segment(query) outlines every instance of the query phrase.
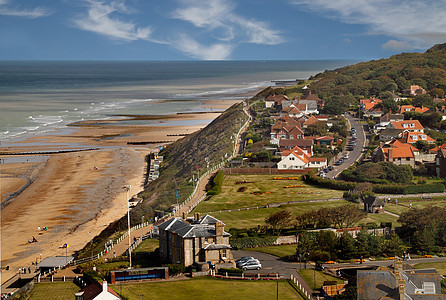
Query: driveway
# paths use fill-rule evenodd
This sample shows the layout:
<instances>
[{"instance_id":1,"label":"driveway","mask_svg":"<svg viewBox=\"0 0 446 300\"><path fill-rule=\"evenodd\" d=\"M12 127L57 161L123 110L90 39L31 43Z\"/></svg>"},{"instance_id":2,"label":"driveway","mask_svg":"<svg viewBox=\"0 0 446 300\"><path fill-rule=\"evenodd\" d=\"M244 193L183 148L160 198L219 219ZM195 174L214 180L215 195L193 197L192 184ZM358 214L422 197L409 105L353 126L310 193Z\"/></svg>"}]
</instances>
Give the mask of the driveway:
<instances>
[{"instance_id":1,"label":"driveway","mask_svg":"<svg viewBox=\"0 0 446 300\"><path fill-rule=\"evenodd\" d=\"M257 259L261 262L262 266L262 270L246 270L245 273L275 273L277 272L287 278L290 278L290 274L296 275L297 271L300 267L299 263L291 262L287 262L282 260L276 256L264 253L255 251L244 251L241 250L237 251L233 251L233 255L236 260L244 256L251 256ZM304 266L302 263L302 269Z\"/></svg>"}]
</instances>

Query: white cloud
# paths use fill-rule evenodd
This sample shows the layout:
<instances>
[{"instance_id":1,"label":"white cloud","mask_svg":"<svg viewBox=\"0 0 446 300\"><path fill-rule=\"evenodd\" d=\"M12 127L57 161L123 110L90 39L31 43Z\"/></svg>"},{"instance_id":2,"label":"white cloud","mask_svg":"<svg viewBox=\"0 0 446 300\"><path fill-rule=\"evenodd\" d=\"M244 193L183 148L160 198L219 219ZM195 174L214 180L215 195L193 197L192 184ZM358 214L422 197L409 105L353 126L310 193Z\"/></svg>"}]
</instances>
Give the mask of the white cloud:
<instances>
[{"instance_id":1,"label":"white cloud","mask_svg":"<svg viewBox=\"0 0 446 300\"><path fill-rule=\"evenodd\" d=\"M88 7L88 14L77 19L73 22L81 29L93 32L113 39L126 41L143 40L150 40L150 36L153 30L149 27L138 27L133 23L120 20L115 15L119 13L124 14L129 13L129 10L123 2L113 1L107 3L105 2L94 0L86 0Z\"/></svg>"},{"instance_id":2,"label":"white cloud","mask_svg":"<svg viewBox=\"0 0 446 300\"><path fill-rule=\"evenodd\" d=\"M11 6L7 0L0 0L0 15L16 16L18 17L35 18L44 17L50 15L50 12L40 7L36 7L36 8L30 10L28 9L23 9L15 7L11 7Z\"/></svg>"},{"instance_id":3,"label":"white cloud","mask_svg":"<svg viewBox=\"0 0 446 300\"><path fill-rule=\"evenodd\" d=\"M446 30L446 1L442 0L376 0L372 1L368 0L291 0L293 4L297 5L301 8L316 12L320 12L330 17L339 19L343 22L353 24L363 24L368 26L369 31L394 37L383 45L383 48L403 50L406 49L421 49L432 46L432 44L445 42Z\"/></svg>"},{"instance_id":4,"label":"white cloud","mask_svg":"<svg viewBox=\"0 0 446 300\"><path fill-rule=\"evenodd\" d=\"M202 29L202 31L194 34L204 34L209 38L214 39L219 42L204 48L213 53L220 53L222 57L228 56L238 43L250 43L268 45L275 45L283 42L283 38L280 36L280 32L270 29L267 23L254 20L249 20L235 13L235 6L232 2L225 0L209 0L205 1L199 0L180 0L181 7L174 11L173 17L177 19L189 22L198 28ZM205 46L199 47L192 47L196 50L201 49ZM191 40L190 36L187 40ZM220 43L225 41L225 44Z\"/></svg>"},{"instance_id":5,"label":"white cloud","mask_svg":"<svg viewBox=\"0 0 446 300\"><path fill-rule=\"evenodd\" d=\"M228 59L232 51L232 46L229 44L218 43L207 46L201 44L189 36L183 34L179 38L175 43L172 43L177 49L189 55L194 58L206 60L223 60Z\"/></svg>"}]
</instances>

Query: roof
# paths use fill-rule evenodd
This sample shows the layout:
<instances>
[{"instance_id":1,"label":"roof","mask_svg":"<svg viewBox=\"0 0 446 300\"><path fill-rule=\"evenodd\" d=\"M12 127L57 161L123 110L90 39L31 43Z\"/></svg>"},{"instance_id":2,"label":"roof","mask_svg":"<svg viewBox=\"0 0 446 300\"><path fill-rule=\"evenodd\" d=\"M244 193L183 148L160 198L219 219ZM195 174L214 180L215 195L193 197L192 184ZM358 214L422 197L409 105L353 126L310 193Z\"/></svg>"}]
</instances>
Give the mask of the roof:
<instances>
[{"instance_id":1,"label":"roof","mask_svg":"<svg viewBox=\"0 0 446 300\"><path fill-rule=\"evenodd\" d=\"M309 116L311 117L302 124L309 125L310 125L318 123L320 121L314 116Z\"/></svg>"},{"instance_id":2,"label":"roof","mask_svg":"<svg viewBox=\"0 0 446 300\"><path fill-rule=\"evenodd\" d=\"M430 143L436 142L435 141L435 139L431 138L431 137L424 133L418 132L407 132L407 131L403 133L403 137L400 140L405 143L415 143L418 141L424 141Z\"/></svg>"},{"instance_id":3,"label":"roof","mask_svg":"<svg viewBox=\"0 0 446 300\"><path fill-rule=\"evenodd\" d=\"M317 105L317 101L315 100L298 100L298 103L301 104L306 104L308 110L317 110L318 106Z\"/></svg>"},{"instance_id":4,"label":"roof","mask_svg":"<svg viewBox=\"0 0 446 300\"><path fill-rule=\"evenodd\" d=\"M48 257L41 261L37 266L37 267L42 268L55 268L60 266L64 266L71 262L74 258L71 256L57 256L53 257Z\"/></svg>"},{"instance_id":5,"label":"roof","mask_svg":"<svg viewBox=\"0 0 446 300\"><path fill-rule=\"evenodd\" d=\"M366 204L373 206L384 206L384 203L377 197L373 195L369 195L363 202Z\"/></svg>"},{"instance_id":6,"label":"roof","mask_svg":"<svg viewBox=\"0 0 446 300\"><path fill-rule=\"evenodd\" d=\"M424 128L418 120L405 120L403 121L392 121L391 120L390 125L391 123L393 128L402 129L420 130L424 129Z\"/></svg>"},{"instance_id":7,"label":"roof","mask_svg":"<svg viewBox=\"0 0 446 300\"><path fill-rule=\"evenodd\" d=\"M169 232L173 232L177 234L183 238L206 237L216 236L215 225L219 221L223 226L224 224L220 221L213 217L206 215L196 224L190 224L186 222L179 218L172 218L161 224L159 228ZM229 236L231 235L223 230L223 236Z\"/></svg>"},{"instance_id":8,"label":"roof","mask_svg":"<svg viewBox=\"0 0 446 300\"><path fill-rule=\"evenodd\" d=\"M380 118L381 123L382 122L389 121L400 121L404 120L404 115L402 114L394 114L388 113L386 114Z\"/></svg>"},{"instance_id":9,"label":"roof","mask_svg":"<svg viewBox=\"0 0 446 300\"><path fill-rule=\"evenodd\" d=\"M82 293L83 291L83 298L84 300L103 299L113 300L114 299L121 299L115 291L107 285L107 291L109 294L100 295L102 296L100 298L96 297L103 291L103 287L99 282L95 282L81 290Z\"/></svg>"},{"instance_id":10,"label":"roof","mask_svg":"<svg viewBox=\"0 0 446 300\"><path fill-rule=\"evenodd\" d=\"M295 147L293 146L306 147L311 147L313 144L313 140L305 138L303 139L280 139L279 143L279 147L283 147L290 146Z\"/></svg>"},{"instance_id":11,"label":"roof","mask_svg":"<svg viewBox=\"0 0 446 300\"><path fill-rule=\"evenodd\" d=\"M323 157L310 157L309 161L320 161L322 162L327 161L327 158Z\"/></svg>"},{"instance_id":12,"label":"roof","mask_svg":"<svg viewBox=\"0 0 446 300\"><path fill-rule=\"evenodd\" d=\"M209 244L202 248L204 249L207 250L212 250L227 249L231 249L231 246L226 244Z\"/></svg>"},{"instance_id":13,"label":"roof","mask_svg":"<svg viewBox=\"0 0 446 300\"><path fill-rule=\"evenodd\" d=\"M389 156L389 153L391 150L392 154L392 158L414 158L414 154L411 148L409 147L403 147L397 148L392 147L388 148L382 148L384 154L385 154L388 160Z\"/></svg>"},{"instance_id":14,"label":"roof","mask_svg":"<svg viewBox=\"0 0 446 300\"><path fill-rule=\"evenodd\" d=\"M199 221L200 224L215 224L219 222L223 224L221 225L225 225L224 223L214 217L213 217L209 215L206 215L202 217Z\"/></svg>"}]
</instances>

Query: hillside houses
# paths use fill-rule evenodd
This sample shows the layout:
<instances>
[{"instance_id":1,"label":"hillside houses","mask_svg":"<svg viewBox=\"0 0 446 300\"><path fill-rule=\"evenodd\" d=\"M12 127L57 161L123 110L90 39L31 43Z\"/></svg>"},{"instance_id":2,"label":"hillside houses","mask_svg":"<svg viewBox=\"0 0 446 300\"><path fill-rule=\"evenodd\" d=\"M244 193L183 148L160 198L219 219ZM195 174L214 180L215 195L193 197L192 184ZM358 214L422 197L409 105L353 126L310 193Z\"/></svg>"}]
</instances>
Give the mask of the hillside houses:
<instances>
[{"instance_id":1,"label":"hillside houses","mask_svg":"<svg viewBox=\"0 0 446 300\"><path fill-rule=\"evenodd\" d=\"M319 157L311 157L311 154L297 146L290 150L283 151L281 155L282 159L278 164L278 170L294 170L298 169L302 170L308 168L315 168L319 169L327 167L327 159Z\"/></svg>"}]
</instances>

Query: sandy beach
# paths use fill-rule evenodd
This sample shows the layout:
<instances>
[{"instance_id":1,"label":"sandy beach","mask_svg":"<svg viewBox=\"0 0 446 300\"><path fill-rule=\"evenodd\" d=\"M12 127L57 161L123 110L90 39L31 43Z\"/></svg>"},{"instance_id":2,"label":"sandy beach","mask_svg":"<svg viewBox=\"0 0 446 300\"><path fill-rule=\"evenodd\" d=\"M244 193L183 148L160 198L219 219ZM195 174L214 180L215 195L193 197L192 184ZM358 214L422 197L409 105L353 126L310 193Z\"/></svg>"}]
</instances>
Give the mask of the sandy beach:
<instances>
[{"instance_id":1,"label":"sandy beach","mask_svg":"<svg viewBox=\"0 0 446 300\"><path fill-rule=\"evenodd\" d=\"M108 225L126 213L126 196L121 186L131 184L130 196L137 194L143 187L145 169L146 165L144 159L156 146L174 141L205 126L209 120L216 119L220 112L179 114L160 119L156 123L149 126L141 125L128 125L118 120L108 120L106 125L101 121L82 124L54 134L32 137L5 147L0 147L0 159L10 159L14 153L69 150L90 148L94 150L49 154L49 159L45 162L17 162L0 164L0 191L2 202L12 193L29 184L23 191L11 200L1 211L1 283L17 273L18 268L31 266L34 262L49 256L65 255L65 249L59 248L67 242L69 255L82 248ZM205 103L216 111L224 110L240 99ZM35 236L37 243L27 243ZM168 126L171 121L175 121L175 126ZM4 270L6 266L10 267L9 271ZM41 230L48 226L48 231Z\"/></svg>"}]
</instances>

